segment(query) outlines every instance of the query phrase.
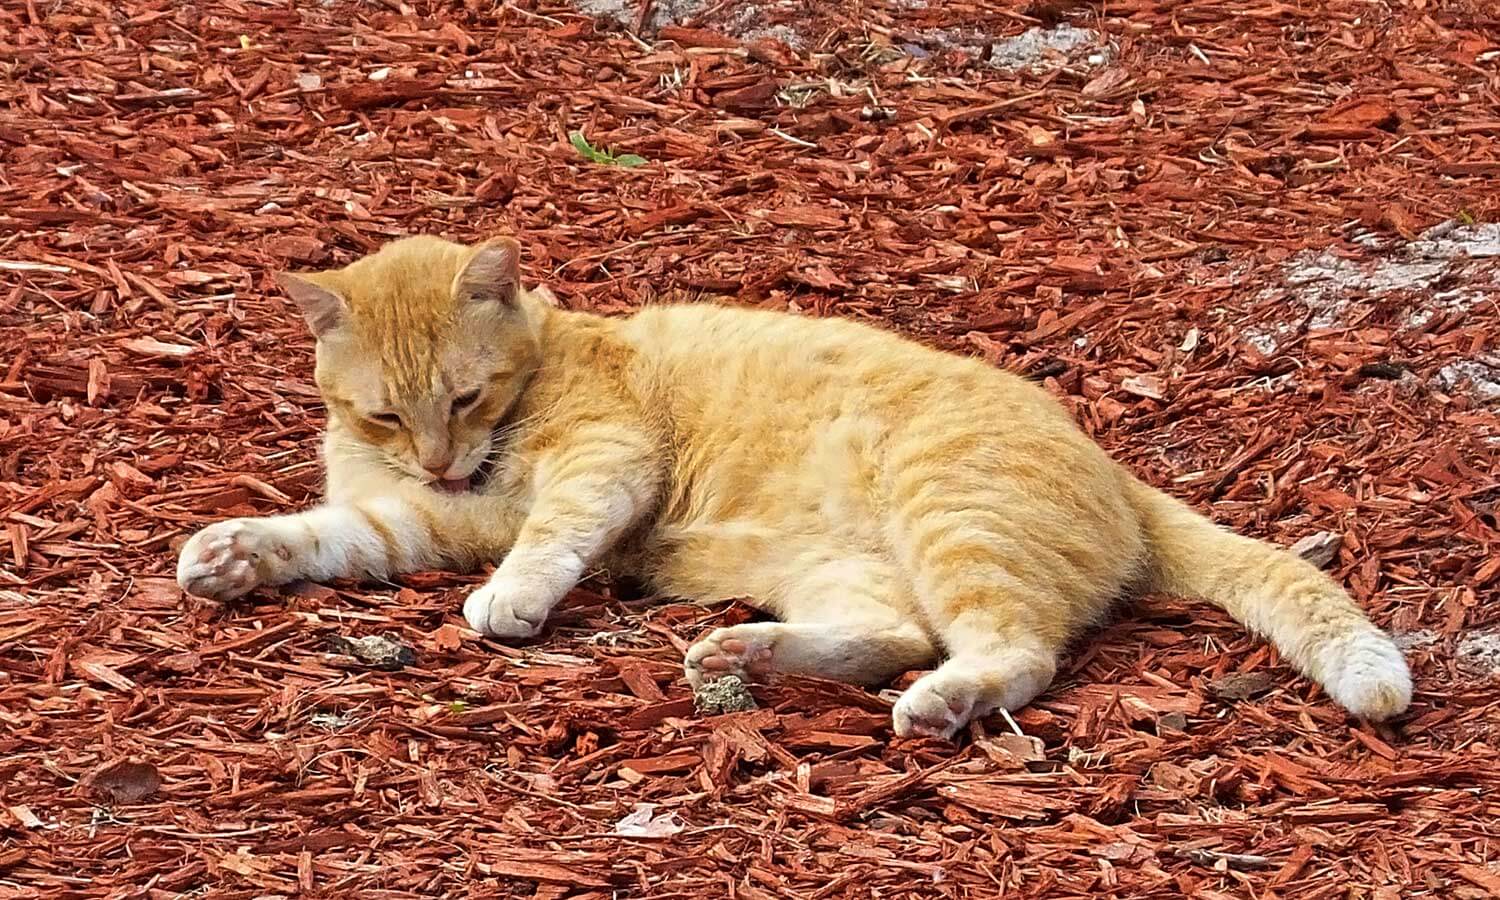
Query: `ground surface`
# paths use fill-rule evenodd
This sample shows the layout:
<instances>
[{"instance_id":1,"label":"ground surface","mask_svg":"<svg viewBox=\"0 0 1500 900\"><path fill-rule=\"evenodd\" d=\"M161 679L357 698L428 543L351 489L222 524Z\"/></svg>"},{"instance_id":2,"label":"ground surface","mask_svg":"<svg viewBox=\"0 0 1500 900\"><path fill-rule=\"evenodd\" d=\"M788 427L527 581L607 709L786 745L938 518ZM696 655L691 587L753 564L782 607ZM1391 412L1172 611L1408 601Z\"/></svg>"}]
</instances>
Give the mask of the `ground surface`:
<instances>
[{"instance_id":1,"label":"ground surface","mask_svg":"<svg viewBox=\"0 0 1500 900\"><path fill-rule=\"evenodd\" d=\"M1112 0L1108 3L843 2L798 17L796 4L587 2L600 23L558 3L2 2L0 6L0 765L0 890L5 896L1066 897L1479 897L1500 894L1500 681L1495 268L1500 214L1500 25L1489 3ZM528 272L571 306L617 313L652 299L726 295L741 303L866 319L1044 378L1101 441L1151 479L1244 531L1286 543L1327 532L1336 576L1409 646L1419 688L1411 714L1388 730L1351 723L1261 644L1198 603L1148 598L1079 649L1053 689L1017 718L1028 739L991 720L954 746L892 739L887 698L837 686L790 682L759 690L760 711L698 717L677 668L683 647L706 628L746 613L620 600L604 581L579 590L542 641L512 648L473 638L456 615L468 578L423 574L393 586L311 587L219 609L180 595L170 578L175 545L220 516L292 509L315 496L320 408L310 382L310 342L273 288L271 270L336 264L411 231L525 234ZM393 634L416 654L402 671L372 669L331 638ZM592 163L568 142L571 130L644 165Z\"/></svg>"}]
</instances>

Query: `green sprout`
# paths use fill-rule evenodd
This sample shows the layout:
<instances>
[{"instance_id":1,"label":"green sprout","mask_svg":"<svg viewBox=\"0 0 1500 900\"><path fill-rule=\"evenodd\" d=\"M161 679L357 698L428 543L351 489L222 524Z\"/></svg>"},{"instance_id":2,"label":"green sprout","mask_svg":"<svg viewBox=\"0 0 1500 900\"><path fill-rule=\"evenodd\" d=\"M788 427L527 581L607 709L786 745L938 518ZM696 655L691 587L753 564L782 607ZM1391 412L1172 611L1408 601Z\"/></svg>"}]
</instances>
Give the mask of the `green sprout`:
<instances>
[{"instance_id":1,"label":"green sprout","mask_svg":"<svg viewBox=\"0 0 1500 900\"><path fill-rule=\"evenodd\" d=\"M610 150L596 148L590 144L582 131L570 131L570 142L580 155L592 163L603 165L613 165L625 167L635 167L647 163L647 159L635 154L628 154L616 155Z\"/></svg>"}]
</instances>

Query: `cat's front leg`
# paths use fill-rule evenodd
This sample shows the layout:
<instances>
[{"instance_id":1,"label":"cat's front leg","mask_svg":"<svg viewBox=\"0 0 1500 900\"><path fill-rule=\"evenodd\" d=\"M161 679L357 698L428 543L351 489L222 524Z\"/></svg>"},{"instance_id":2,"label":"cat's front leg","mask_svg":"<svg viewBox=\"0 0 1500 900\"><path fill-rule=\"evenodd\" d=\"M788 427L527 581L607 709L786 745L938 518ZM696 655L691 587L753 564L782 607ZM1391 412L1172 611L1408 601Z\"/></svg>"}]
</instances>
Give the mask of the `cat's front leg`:
<instances>
[{"instance_id":1,"label":"cat's front leg","mask_svg":"<svg viewBox=\"0 0 1500 900\"><path fill-rule=\"evenodd\" d=\"M478 632L500 638L528 638L540 632L550 612L584 575L587 569L650 507L657 485L655 467L630 459L607 464L596 460L586 474L558 478L544 485L519 532L514 547L487 582L468 597L464 605L465 619ZM605 476L597 474L600 469L620 474Z\"/></svg>"},{"instance_id":2,"label":"cat's front leg","mask_svg":"<svg viewBox=\"0 0 1500 900\"><path fill-rule=\"evenodd\" d=\"M532 637L541 631L550 612L579 581L585 570L585 561L575 553L561 548L536 548L526 552L525 563L508 564L515 555L514 551L488 581L469 595L464 604L464 617L475 630L494 637L518 639Z\"/></svg>"},{"instance_id":3,"label":"cat's front leg","mask_svg":"<svg viewBox=\"0 0 1500 900\"><path fill-rule=\"evenodd\" d=\"M428 520L410 504L397 498L377 498L359 503L325 505L297 514L257 518L239 518L216 523L195 534L181 549L177 570L178 584L190 594L220 601L233 600L261 586L273 586L304 579L321 580L342 577L382 577L436 563L441 555L439 543L425 525Z\"/></svg>"}]
</instances>

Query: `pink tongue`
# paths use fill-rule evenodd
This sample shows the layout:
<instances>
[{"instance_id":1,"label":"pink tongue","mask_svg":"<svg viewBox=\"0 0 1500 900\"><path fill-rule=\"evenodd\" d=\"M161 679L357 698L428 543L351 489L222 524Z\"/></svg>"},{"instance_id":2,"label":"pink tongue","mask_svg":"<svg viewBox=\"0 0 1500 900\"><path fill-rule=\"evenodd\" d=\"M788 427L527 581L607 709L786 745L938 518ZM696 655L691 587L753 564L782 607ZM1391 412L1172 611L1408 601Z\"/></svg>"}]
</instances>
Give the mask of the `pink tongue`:
<instances>
[{"instance_id":1,"label":"pink tongue","mask_svg":"<svg viewBox=\"0 0 1500 900\"><path fill-rule=\"evenodd\" d=\"M459 493L466 492L469 488L469 479L465 478L463 479L440 479L437 483L442 490L451 493Z\"/></svg>"}]
</instances>

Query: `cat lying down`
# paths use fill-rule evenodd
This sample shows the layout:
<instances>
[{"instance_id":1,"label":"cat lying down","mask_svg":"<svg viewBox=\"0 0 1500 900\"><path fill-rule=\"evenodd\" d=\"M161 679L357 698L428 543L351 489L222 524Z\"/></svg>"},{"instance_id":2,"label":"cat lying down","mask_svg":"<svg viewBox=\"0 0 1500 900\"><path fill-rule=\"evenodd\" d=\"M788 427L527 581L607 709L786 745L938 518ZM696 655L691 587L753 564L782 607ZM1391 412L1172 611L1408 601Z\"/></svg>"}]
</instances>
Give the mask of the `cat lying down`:
<instances>
[{"instance_id":1,"label":"cat lying down","mask_svg":"<svg viewBox=\"0 0 1500 900\"><path fill-rule=\"evenodd\" d=\"M581 576L598 567L643 578L662 594L705 602L746 597L779 620L717 629L688 649L684 669L693 686L731 673L749 679L790 671L872 685L910 669L939 665L903 693L893 709L896 734L951 737L973 717L1024 706L1050 684L1062 648L1130 591L1153 590L1207 599L1259 633L1356 716L1378 721L1404 712L1412 696L1409 672L1400 651L1329 577L1289 552L1221 529L1113 462L1042 389L1016 376L849 321L703 305L649 307L622 319L560 310L521 286L518 243L506 237L471 246L418 236L394 242L340 270L280 278L317 337L316 381L328 408L326 502L303 513L224 521L202 530L182 548L177 577L185 591L220 601L291 580L390 575L424 568L499 564L463 606L472 628L499 638L529 638Z\"/></svg>"}]
</instances>

